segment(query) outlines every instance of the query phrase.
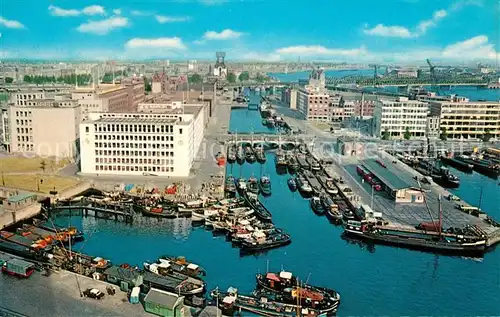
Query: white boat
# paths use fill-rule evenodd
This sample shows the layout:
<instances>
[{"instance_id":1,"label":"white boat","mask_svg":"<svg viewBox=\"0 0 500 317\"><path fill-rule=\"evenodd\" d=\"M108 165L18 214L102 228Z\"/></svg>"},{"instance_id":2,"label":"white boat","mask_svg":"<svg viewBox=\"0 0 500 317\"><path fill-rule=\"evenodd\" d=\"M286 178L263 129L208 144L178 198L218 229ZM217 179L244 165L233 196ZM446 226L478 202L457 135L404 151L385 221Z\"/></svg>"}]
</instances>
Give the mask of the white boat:
<instances>
[{"instance_id":1,"label":"white boat","mask_svg":"<svg viewBox=\"0 0 500 317\"><path fill-rule=\"evenodd\" d=\"M221 210L217 209L205 209L201 210L193 211L192 216L192 221L202 221L213 215L215 215L221 212Z\"/></svg>"}]
</instances>

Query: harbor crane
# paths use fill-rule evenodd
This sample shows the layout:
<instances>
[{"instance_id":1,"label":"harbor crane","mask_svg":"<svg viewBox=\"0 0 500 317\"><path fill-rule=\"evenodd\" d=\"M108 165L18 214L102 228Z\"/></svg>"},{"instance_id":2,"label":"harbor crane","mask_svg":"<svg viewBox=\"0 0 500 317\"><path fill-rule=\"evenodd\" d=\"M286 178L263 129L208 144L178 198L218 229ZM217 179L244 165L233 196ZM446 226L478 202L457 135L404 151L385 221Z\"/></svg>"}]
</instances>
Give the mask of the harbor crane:
<instances>
[{"instance_id":1,"label":"harbor crane","mask_svg":"<svg viewBox=\"0 0 500 317\"><path fill-rule=\"evenodd\" d=\"M438 83L435 69L436 67L437 66L433 65L429 59L426 59L426 61L429 66L430 74L433 85L436 87L436 94L440 95L439 94L439 86L436 84Z\"/></svg>"}]
</instances>

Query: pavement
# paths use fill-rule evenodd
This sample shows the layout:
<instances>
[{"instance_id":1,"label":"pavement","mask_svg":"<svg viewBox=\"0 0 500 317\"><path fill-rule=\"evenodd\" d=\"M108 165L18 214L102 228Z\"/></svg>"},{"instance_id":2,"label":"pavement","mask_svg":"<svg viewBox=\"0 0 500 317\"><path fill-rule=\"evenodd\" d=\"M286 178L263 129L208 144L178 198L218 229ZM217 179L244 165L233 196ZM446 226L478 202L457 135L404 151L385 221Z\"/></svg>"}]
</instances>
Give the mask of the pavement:
<instances>
[{"instance_id":1,"label":"pavement","mask_svg":"<svg viewBox=\"0 0 500 317\"><path fill-rule=\"evenodd\" d=\"M63 271L56 272L47 277L36 271L29 279L21 279L4 274L0 275L0 316L8 315L5 310L26 316L48 317L69 316L152 316L145 312L141 304L129 304L126 293L120 291L118 287L114 286L117 291L115 295L107 295L106 290L108 283L81 276L76 277L74 273ZM97 288L106 293L105 297L101 300L80 297L78 283L82 291L88 288Z\"/></svg>"}]
</instances>

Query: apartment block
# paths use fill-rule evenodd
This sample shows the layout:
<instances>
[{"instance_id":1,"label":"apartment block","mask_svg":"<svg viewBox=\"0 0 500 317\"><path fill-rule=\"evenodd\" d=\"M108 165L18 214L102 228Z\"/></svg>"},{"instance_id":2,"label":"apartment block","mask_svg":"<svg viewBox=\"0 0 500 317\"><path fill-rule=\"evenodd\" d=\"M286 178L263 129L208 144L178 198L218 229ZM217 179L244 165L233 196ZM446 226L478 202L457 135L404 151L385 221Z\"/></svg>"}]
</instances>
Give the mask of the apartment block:
<instances>
[{"instance_id":1,"label":"apartment block","mask_svg":"<svg viewBox=\"0 0 500 317\"><path fill-rule=\"evenodd\" d=\"M373 126L374 136L382 137L385 131L388 131L391 138L402 139L407 128L409 129L410 133L413 138L425 138L427 126L428 104L425 102L413 100L409 100L405 97L401 97L395 100L377 100L375 103L373 122Z\"/></svg>"}]
</instances>

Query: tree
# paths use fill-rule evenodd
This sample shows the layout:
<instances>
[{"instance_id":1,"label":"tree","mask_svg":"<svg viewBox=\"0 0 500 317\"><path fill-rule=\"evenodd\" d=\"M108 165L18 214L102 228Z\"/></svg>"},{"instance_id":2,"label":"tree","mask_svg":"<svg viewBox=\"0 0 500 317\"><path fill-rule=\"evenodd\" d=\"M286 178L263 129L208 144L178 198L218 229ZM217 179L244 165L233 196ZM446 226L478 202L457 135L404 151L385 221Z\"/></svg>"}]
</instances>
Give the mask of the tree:
<instances>
[{"instance_id":1,"label":"tree","mask_svg":"<svg viewBox=\"0 0 500 317\"><path fill-rule=\"evenodd\" d=\"M143 77L145 90L147 92L151 92L152 90L152 86L149 79L145 77Z\"/></svg>"},{"instance_id":2,"label":"tree","mask_svg":"<svg viewBox=\"0 0 500 317\"><path fill-rule=\"evenodd\" d=\"M46 163L45 160L42 160L40 163L40 169L43 171L41 172L45 172L46 167Z\"/></svg>"},{"instance_id":3,"label":"tree","mask_svg":"<svg viewBox=\"0 0 500 317\"><path fill-rule=\"evenodd\" d=\"M260 73L259 72L256 76L256 78L255 78L257 82L264 82L265 80L265 76L264 76Z\"/></svg>"},{"instance_id":4,"label":"tree","mask_svg":"<svg viewBox=\"0 0 500 317\"><path fill-rule=\"evenodd\" d=\"M486 128L482 137L482 141L484 142L488 142L493 136L491 132L491 129L487 128Z\"/></svg>"},{"instance_id":5,"label":"tree","mask_svg":"<svg viewBox=\"0 0 500 317\"><path fill-rule=\"evenodd\" d=\"M6 77L5 79L5 83L10 84L13 82L13 78L11 77Z\"/></svg>"},{"instance_id":6,"label":"tree","mask_svg":"<svg viewBox=\"0 0 500 317\"><path fill-rule=\"evenodd\" d=\"M406 140L410 140L411 136L411 133L409 127L406 127L406 129L404 133L404 139Z\"/></svg>"},{"instance_id":7,"label":"tree","mask_svg":"<svg viewBox=\"0 0 500 317\"><path fill-rule=\"evenodd\" d=\"M390 138L390 134L388 128L387 128L383 131L382 138L384 140L389 140Z\"/></svg>"},{"instance_id":8,"label":"tree","mask_svg":"<svg viewBox=\"0 0 500 317\"><path fill-rule=\"evenodd\" d=\"M239 76L239 79L241 82L246 81L250 80L249 79L249 73L246 71L242 72Z\"/></svg>"},{"instance_id":9,"label":"tree","mask_svg":"<svg viewBox=\"0 0 500 317\"><path fill-rule=\"evenodd\" d=\"M442 127L444 128L441 128L441 131L440 136L439 136L442 141L446 141L447 139L447 133L446 128Z\"/></svg>"},{"instance_id":10,"label":"tree","mask_svg":"<svg viewBox=\"0 0 500 317\"><path fill-rule=\"evenodd\" d=\"M188 77L188 79L189 83L194 83L192 84L201 83L203 80L202 76L196 73Z\"/></svg>"},{"instance_id":11,"label":"tree","mask_svg":"<svg viewBox=\"0 0 500 317\"><path fill-rule=\"evenodd\" d=\"M229 72L227 75L227 79L229 83L235 83L237 79L236 75L232 72Z\"/></svg>"}]
</instances>

